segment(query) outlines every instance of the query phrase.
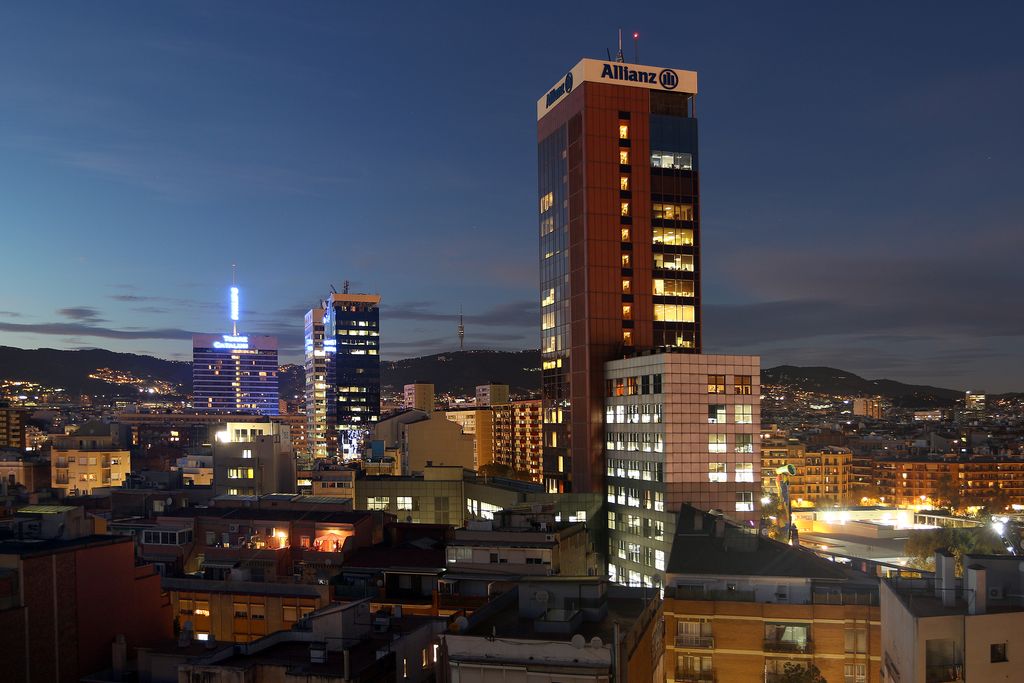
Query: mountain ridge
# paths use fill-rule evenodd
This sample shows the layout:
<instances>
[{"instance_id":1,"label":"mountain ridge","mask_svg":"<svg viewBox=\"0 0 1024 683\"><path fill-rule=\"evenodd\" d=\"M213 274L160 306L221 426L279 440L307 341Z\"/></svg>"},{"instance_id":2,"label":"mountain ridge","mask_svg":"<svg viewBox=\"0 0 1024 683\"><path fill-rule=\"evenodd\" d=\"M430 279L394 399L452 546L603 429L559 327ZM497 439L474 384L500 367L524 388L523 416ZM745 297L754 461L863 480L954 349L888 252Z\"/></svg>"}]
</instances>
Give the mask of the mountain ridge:
<instances>
[{"instance_id":1,"label":"mountain ridge","mask_svg":"<svg viewBox=\"0 0 1024 683\"><path fill-rule=\"evenodd\" d=\"M125 392L122 386L87 377L97 369L104 368L127 373L142 380L158 380L171 383L183 394L191 391L191 362L173 361L145 355L116 352L103 349L64 350L48 348L24 349L0 345L0 380L25 380L51 387L61 387L73 394L119 395ZM427 381L435 384L437 393L471 394L476 385L492 381L509 384L514 395L536 394L540 387L540 352L535 350L495 351L482 350L456 351L382 362L382 387L399 392L406 382ZM823 366L780 365L762 370L762 383L788 386L807 391L834 394L880 396L907 404L950 403L963 395L962 390L924 385L909 384L884 378L867 379L849 371ZM293 399L301 394L303 382L301 365L283 365L281 375L281 396Z\"/></svg>"}]
</instances>

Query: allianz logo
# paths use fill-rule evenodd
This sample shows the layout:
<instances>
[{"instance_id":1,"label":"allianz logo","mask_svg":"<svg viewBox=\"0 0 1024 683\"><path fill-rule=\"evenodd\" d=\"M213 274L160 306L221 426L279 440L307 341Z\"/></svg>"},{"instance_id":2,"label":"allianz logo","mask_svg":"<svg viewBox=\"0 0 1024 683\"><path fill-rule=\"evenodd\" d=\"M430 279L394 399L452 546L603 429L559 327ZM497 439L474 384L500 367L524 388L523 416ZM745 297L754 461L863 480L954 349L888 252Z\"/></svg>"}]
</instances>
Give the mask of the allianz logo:
<instances>
[{"instance_id":1,"label":"allianz logo","mask_svg":"<svg viewBox=\"0 0 1024 683\"><path fill-rule=\"evenodd\" d=\"M550 108L555 101L572 90L573 84L573 76L571 72L567 73L563 82L548 93L546 99L546 107Z\"/></svg>"},{"instance_id":2,"label":"allianz logo","mask_svg":"<svg viewBox=\"0 0 1024 683\"><path fill-rule=\"evenodd\" d=\"M632 69L620 64L604 64L601 75L602 79L607 79L660 85L663 89L672 90L678 86L679 80L678 76L672 69L663 69L659 72Z\"/></svg>"}]
</instances>

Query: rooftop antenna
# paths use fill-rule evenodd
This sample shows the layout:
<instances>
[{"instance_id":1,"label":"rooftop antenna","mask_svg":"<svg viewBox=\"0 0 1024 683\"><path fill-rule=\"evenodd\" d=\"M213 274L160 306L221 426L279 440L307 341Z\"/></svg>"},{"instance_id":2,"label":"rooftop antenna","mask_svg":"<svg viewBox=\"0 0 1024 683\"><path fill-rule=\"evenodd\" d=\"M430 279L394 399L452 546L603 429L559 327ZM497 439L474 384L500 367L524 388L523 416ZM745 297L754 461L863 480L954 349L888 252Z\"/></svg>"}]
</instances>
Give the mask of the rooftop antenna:
<instances>
[{"instance_id":1,"label":"rooftop antenna","mask_svg":"<svg viewBox=\"0 0 1024 683\"><path fill-rule=\"evenodd\" d=\"M463 321L463 312L461 304L460 309L458 329L458 334L460 346L460 351L464 351L464 339L465 331Z\"/></svg>"},{"instance_id":2,"label":"rooftop antenna","mask_svg":"<svg viewBox=\"0 0 1024 683\"><path fill-rule=\"evenodd\" d=\"M236 284L236 264L232 264L232 285L230 289L230 315L232 322L233 336L237 336L237 322L239 319L239 290Z\"/></svg>"},{"instance_id":3,"label":"rooftop antenna","mask_svg":"<svg viewBox=\"0 0 1024 683\"><path fill-rule=\"evenodd\" d=\"M638 31L633 33L634 45L634 52L635 58L633 62L639 64L638 49L638 43L639 35Z\"/></svg>"},{"instance_id":4,"label":"rooftop antenna","mask_svg":"<svg viewBox=\"0 0 1024 683\"><path fill-rule=\"evenodd\" d=\"M350 281L346 279L343 283L343 294L348 294L349 292L350 285Z\"/></svg>"},{"instance_id":5,"label":"rooftop antenna","mask_svg":"<svg viewBox=\"0 0 1024 683\"><path fill-rule=\"evenodd\" d=\"M618 49L616 61L622 63L624 62L624 57L622 49L622 32L621 27L618 31Z\"/></svg>"}]
</instances>

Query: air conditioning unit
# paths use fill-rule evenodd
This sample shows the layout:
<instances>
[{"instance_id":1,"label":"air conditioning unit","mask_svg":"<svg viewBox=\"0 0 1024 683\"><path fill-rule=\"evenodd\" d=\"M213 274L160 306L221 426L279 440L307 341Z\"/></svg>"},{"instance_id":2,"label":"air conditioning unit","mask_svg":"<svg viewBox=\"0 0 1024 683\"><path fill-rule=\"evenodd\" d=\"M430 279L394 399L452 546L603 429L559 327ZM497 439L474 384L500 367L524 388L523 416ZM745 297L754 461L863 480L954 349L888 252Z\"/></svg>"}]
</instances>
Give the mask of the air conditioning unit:
<instances>
[{"instance_id":1,"label":"air conditioning unit","mask_svg":"<svg viewBox=\"0 0 1024 683\"><path fill-rule=\"evenodd\" d=\"M1004 591L1002 586L992 586L988 588L988 598L993 599L1004 599Z\"/></svg>"}]
</instances>

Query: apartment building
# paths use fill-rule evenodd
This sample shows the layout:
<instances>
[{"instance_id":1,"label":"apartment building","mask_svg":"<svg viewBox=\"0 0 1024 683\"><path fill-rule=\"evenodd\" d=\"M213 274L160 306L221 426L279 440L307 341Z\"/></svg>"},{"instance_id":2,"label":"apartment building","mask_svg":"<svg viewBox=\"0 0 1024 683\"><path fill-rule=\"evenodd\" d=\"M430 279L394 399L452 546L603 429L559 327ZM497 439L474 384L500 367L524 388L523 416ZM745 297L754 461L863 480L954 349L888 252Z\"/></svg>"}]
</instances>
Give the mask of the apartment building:
<instances>
[{"instance_id":1,"label":"apartment building","mask_svg":"<svg viewBox=\"0 0 1024 683\"><path fill-rule=\"evenodd\" d=\"M543 482L542 461L542 433L543 429L541 399L517 401L492 405L493 415L492 449L494 462L506 465L519 472L528 472L532 481L539 483Z\"/></svg>"},{"instance_id":2,"label":"apartment building","mask_svg":"<svg viewBox=\"0 0 1024 683\"><path fill-rule=\"evenodd\" d=\"M761 440L761 476L763 493L776 493L776 469L785 465L793 465L796 471L795 475L789 476L789 495L794 507L815 506L852 505L858 498L853 483L853 455L849 448L841 447L824 447L809 451L806 445L793 438L771 436Z\"/></svg>"},{"instance_id":3,"label":"apartment building","mask_svg":"<svg viewBox=\"0 0 1024 683\"><path fill-rule=\"evenodd\" d=\"M51 453L51 487L63 496L91 495L98 488L121 487L131 470L130 452L126 450L127 432L121 425L90 422L81 426L72 434L54 438Z\"/></svg>"},{"instance_id":4,"label":"apartment building","mask_svg":"<svg viewBox=\"0 0 1024 683\"><path fill-rule=\"evenodd\" d=\"M687 506L680 511L667 572L664 602L666 659L665 680L701 683L717 681L783 681L787 667L802 669L813 663L828 682L865 683L880 681L881 651L877 580L823 559L806 550L780 543L712 514Z\"/></svg>"},{"instance_id":5,"label":"apartment building","mask_svg":"<svg viewBox=\"0 0 1024 683\"><path fill-rule=\"evenodd\" d=\"M964 577L955 578L955 557L940 550L936 555L935 577L913 579L897 578L883 580L881 590L881 612L882 680L893 683L934 683L1020 681L1024 647L1024 559L1014 555L991 556L967 554L963 559Z\"/></svg>"}]
</instances>

